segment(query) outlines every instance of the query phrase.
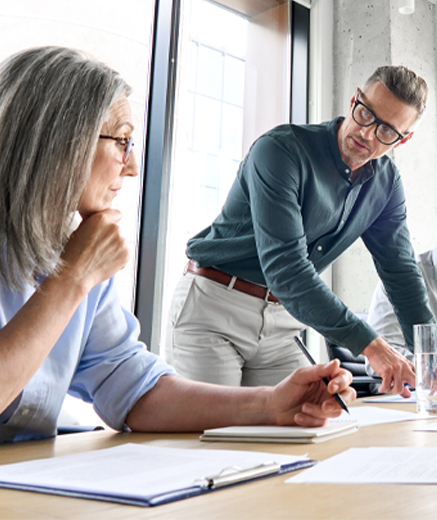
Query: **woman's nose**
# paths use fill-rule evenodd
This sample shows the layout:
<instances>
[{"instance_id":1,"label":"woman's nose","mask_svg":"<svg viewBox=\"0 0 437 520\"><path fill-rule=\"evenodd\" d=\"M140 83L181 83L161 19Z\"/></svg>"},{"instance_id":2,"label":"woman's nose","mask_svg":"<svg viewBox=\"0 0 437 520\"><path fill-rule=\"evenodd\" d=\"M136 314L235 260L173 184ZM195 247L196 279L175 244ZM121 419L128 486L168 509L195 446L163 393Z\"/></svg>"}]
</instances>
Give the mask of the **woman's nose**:
<instances>
[{"instance_id":1,"label":"woman's nose","mask_svg":"<svg viewBox=\"0 0 437 520\"><path fill-rule=\"evenodd\" d=\"M139 173L139 168L135 153L132 149L129 155L127 163L124 166L123 170L123 174L126 176L130 176L134 177L138 175Z\"/></svg>"}]
</instances>

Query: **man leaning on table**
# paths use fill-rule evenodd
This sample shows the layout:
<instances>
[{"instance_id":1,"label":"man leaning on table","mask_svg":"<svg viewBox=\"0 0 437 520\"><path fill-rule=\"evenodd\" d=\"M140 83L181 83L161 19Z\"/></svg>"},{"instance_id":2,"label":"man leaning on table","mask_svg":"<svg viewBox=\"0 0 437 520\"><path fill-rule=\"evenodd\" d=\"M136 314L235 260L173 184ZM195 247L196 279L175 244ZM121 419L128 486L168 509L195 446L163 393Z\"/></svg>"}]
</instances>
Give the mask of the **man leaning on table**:
<instances>
[{"instance_id":1,"label":"man leaning on table","mask_svg":"<svg viewBox=\"0 0 437 520\"><path fill-rule=\"evenodd\" d=\"M356 317L322 281L318 275L360 236L372 255L378 272L395 307L407 342L412 343L412 324L435 321L428 306L425 286L415 261L406 222L405 197L399 171L385 153L410 139L425 110L428 89L425 81L403 66L385 66L379 68L353 96L347 116L319 125L282 125L266 133L255 142L241 165L222 212L210 226L188 241L188 269L176 289L170 317L172 328L167 341L167 358L181 375L191 379L234 385L273 385L287 373L306 363L292 338L305 325L313 327L332 342L367 356L371 365L384 379L381 390L401 393L404 381L414 385L414 367L366 323Z\"/></svg>"}]
</instances>

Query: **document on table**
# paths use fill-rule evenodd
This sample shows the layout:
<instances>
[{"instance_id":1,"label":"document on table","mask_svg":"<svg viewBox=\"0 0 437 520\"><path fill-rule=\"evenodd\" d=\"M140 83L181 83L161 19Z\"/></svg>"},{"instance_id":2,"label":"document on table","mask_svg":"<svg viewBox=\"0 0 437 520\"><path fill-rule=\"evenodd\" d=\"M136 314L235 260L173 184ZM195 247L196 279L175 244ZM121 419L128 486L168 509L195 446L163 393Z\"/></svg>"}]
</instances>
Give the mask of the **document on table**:
<instances>
[{"instance_id":1,"label":"document on table","mask_svg":"<svg viewBox=\"0 0 437 520\"><path fill-rule=\"evenodd\" d=\"M437 422L435 421L431 422L431 423L424 426L418 426L414 428L414 431L435 432L437 432ZM430 416L429 418L437 419L437 416Z\"/></svg>"},{"instance_id":2,"label":"document on table","mask_svg":"<svg viewBox=\"0 0 437 520\"><path fill-rule=\"evenodd\" d=\"M372 484L378 483L391 484L437 484L437 448L378 447L370 448L353 448L326 460L313 467L302 472L294 477L287 479L286 483Z\"/></svg>"},{"instance_id":3,"label":"document on table","mask_svg":"<svg viewBox=\"0 0 437 520\"><path fill-rule=\"evenodd\" d=\"M364 399L364 402L371 403L399 403L403 404L412 403L416 403L416 396L415 391L411 392L411 397L405 398L397 394L389 394L379 397L373 398L368 398Z\"/></svg>"},{"instance_id":4,"label":"document on table","mask_svg":"<svg viewBox=\"0 0 437 520\"><path fill-rule=\"evenodd\" d=\"M308 467L316 463L306 457L247 451L186 449L166 448L134 444L126 444L116 447L70 455L4 465L0 465L0 487L45 493L102 500L142 506L153 506L210 492L219 487L224 487L266 476L272 476Z\"/></svg>"},{"instance_id":5,"label":"document on table","mask_svg":"<svg viewBox=\"0 0 437 520\"><path fill-rule=\"evenodd\" d=\"M360 427L364 426L410 420L416 420L430 418L428 417L423 417L416 413L383 408L368 406L363 406L359 407L349 407L350 415L345 412L338 418L330 420L330 423L355 420L359 423Z\"/></svg>"}]
</instances>

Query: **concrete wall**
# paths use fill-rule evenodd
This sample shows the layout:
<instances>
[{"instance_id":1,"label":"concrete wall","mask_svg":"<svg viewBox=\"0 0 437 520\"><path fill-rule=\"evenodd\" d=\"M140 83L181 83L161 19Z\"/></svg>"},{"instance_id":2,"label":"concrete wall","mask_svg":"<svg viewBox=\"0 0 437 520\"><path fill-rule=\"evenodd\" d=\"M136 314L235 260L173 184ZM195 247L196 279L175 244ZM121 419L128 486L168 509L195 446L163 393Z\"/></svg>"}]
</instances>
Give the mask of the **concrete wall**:
<instances>
[{"instance_id":1,"label":"concrete wall","mask_svg":"<svg viewBox=\"0 0 437 520\"><path fill-rule=\"evenodd\" d=\"M353 93L378 66L386 64L405 65L424 77L430 87L430 95L426 117L411 141L393 151L391 155L401 172L406 192L408 212L408 221L414 247L417 253L437 246L437 176L434 168L437 163L437 126L435 90L437 69L436 64L436 7L427 0L416 0L416 12L411 15L402 15L398 12L396 0L376 0L372 1L354 0L333 0L334 31L333 40L333 116L346 114ZM375 285L378 279L370 256L360 239L332 266L332 286L337 295L355 312L367 312Z\"/></svg>"}]
</instances>

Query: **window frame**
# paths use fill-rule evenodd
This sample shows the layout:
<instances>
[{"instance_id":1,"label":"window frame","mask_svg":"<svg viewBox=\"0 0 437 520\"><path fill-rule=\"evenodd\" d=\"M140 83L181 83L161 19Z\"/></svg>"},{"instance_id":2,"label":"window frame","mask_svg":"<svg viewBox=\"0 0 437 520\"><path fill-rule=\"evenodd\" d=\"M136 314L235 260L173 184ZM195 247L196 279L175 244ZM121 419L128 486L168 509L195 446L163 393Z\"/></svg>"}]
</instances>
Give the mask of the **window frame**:
<instances>
[{"instance_id":1,"label":"window frame","mask_svg":"<svg viewBox=\"0 0 437 520\"><path fill-rule=\"evenodd\" d=\"M149 102L147 106L145 140L143 163L144 178L142 192L142 201L140 207L140 225L134 311L141 325L140 338L152 352L159 354L159 327L154 326L161 321L160 303L162 291L159 286L163 279L164 243L164 235L168 203L169 167L171 144L173 104L176 66L176 57L180 4L179 0L156 0L150 78Z\"/></svg>"}]
</instances>

